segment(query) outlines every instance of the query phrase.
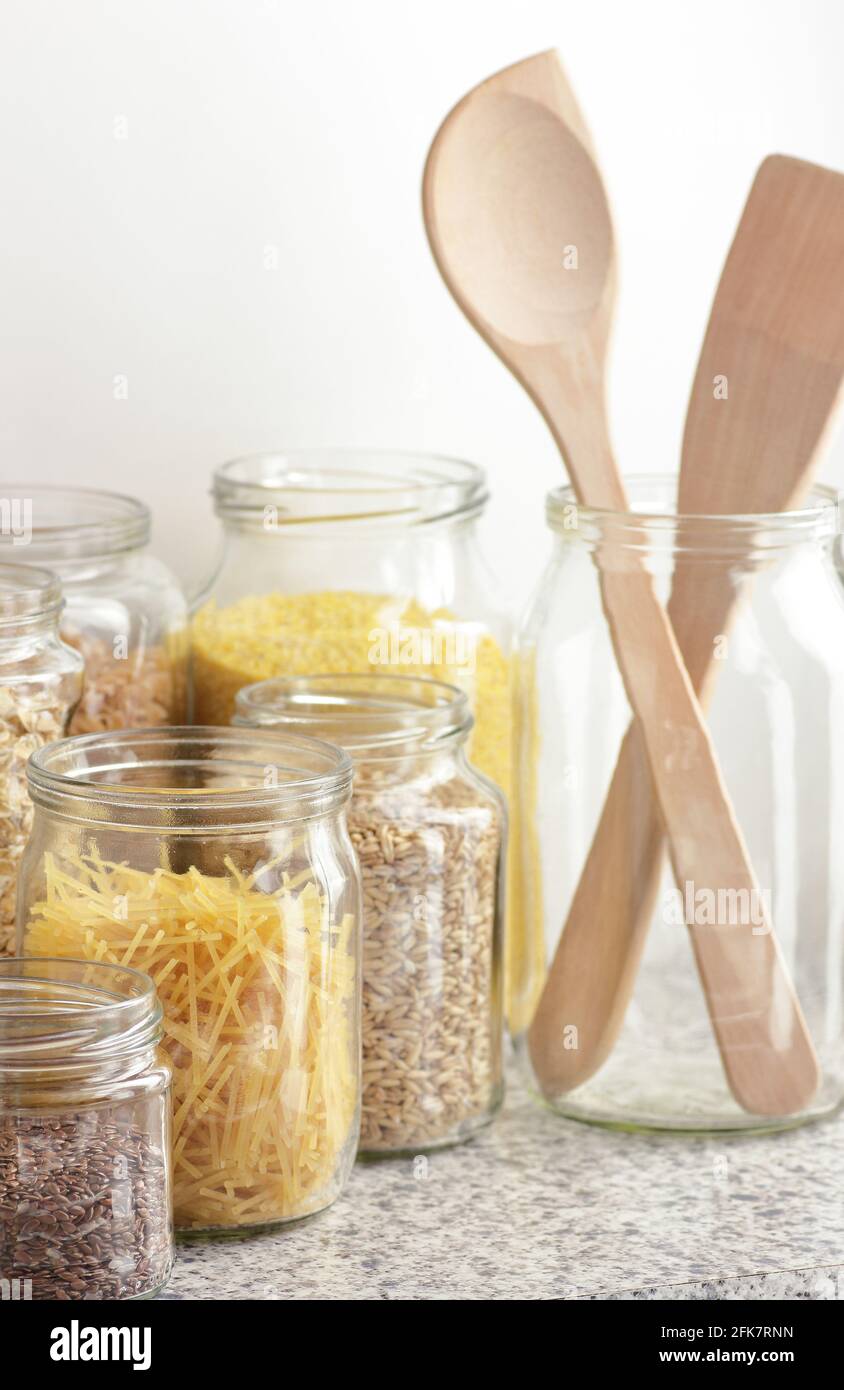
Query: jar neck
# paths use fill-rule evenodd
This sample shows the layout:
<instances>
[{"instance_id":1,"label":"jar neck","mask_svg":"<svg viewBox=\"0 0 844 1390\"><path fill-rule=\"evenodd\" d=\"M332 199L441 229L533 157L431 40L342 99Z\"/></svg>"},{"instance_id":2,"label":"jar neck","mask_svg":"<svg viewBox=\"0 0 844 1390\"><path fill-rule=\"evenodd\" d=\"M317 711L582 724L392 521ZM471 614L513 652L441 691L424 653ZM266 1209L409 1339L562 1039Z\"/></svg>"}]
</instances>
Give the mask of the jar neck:
<instances>
[{"instance_id":1,"label":"jar neck","mask_svg":"<svg viewBox=\"0 0 844 1390\"><path fill-rule=\"evenodd\" d=\"M59 641L59 610L52 613L38 615L29 619L21 619L4 621L0 619L0 651L7 655L14 649L20 647L40 646Z\"/></svg>"},{"instance_id":2,"label":"jar neck","mask_svg":"<svg viewBox=\"0 0 844 1390\"><path fill-rule=\"evenodd\" d=\"M90 569L95 571L105 564L142 550L149 542L151 523L149 509L137 499L120 494L90 489L19 484L3 486L0 498L0 553L8 561L47 566L62 578Z\"/></svg>"},{"instance_id":3,"label":"jar neck","mask_svg":"<svg viewBox=\"0 0 844 1390\"><path fill-rule=\"evenodd\" d=\"M387 769L394 764L406 765L411 760L430 767L458 756L474 724L465 693L455 686L429 678L376 673L276 678L250 685L237 693L235 726L274 729L316 737L345 748L357 772L377 766Z\"/></svg>"},{"instance_id":4,"label":"jar neck","mask_svg":"<svg viewBox=\"0 0 844 1390\"><path fill-rule=\"evenodd\" d=\"M101 1085L130 1079L147 1071L154 1063L162 1031L162 1009L151 980L138 972L121 966L50 959L0 961L0 1094L39 1097L69 1089L77 1093L96 1092Z\"/></svg>"},{"instance_id":5,"label":"jar neck","mask_svg":"<svg viewBox=\"0 0 844 1390\"><path fill-rule=\"evenodd\" d=\"M236 459L222 466L214 475L214 507L225 524L273 534L298 529L340 531L408 530L446 524L478 515L488 499L483 470L465 461L436 456L360 449L356 450L301 450Z\"/></svg>"},{"instance_id":6,"label":"jar neck","mask_svg":"<svg viewBox=\"0 0 844 1390\"><path fill-rule=\"evenodd\" d=\"M834 490L818 485L800 508L782 513L699 515L674 511L676 480L646 474L629 478L630 511L607 511L579 505L571 488L556 489L547 499L547 519L558 546L568 549L573 547L615 558L616 564L652 563L653 568L670 568L691 563L751 566L785 555L829 548L839 530L838 496Z\"/></svg>"},{"instance_id":7,"label":"jar neck","mask_svg":"<svg viewBox=\"0 0 844 1390\"><path fill-rule=\"evenodd\" d=\"M348 755L323 742L276 732L189 726L169 727L116 731L67 739L36 751L27 765L28 789L36 810L77 823L140 829L184 837L240 830L255 831L335 814L345 806L350 796L352 769Z\"/></svg>"}]
</instances>

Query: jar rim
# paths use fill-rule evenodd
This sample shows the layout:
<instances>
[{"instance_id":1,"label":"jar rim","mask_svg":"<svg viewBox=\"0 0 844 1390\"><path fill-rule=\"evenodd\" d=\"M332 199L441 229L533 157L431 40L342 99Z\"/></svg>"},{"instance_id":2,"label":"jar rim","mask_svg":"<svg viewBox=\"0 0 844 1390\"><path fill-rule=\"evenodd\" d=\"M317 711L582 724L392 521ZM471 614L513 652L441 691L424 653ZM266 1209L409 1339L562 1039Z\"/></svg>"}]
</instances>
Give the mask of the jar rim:
<instances>
[{"instance_id":1,"label":"jar rim","mask_svg":"<svg viewBox=\"0 0 844 1390\"><path fill-rule=\"evenodd\" d=\"M23 621L44 619L58 613L63 605L62 591L59 579L51 570L25 564L7 563L0 561L0 625L17 624Z\"/></svg>"},{"instance_id":2,"label":"jar rim","mask_svg":"<svg viewBox=\"0 0 844 1390\"><path fill-rule=\"evenodd\" d=\"M289 526L364 525L412 527L470 519L481 512L489 499L484 468L456 457L420 452L346 447L295 449L235 457L214 470L212 491L216 513L220 518L271 531Z\"/></svg>"},{"instance_id":3,"label":"jar rim","mask_svg":"<svg viewBox=\"0 0 844 1390\"><path fill-rule=\"evenodd\" d=\"M396 674L364 673L356 674L325 674L272 678L246 686L236 695L236 727L305 729L343 747L356 761L378 756L432 753L467 737L474 724L466 694L456 686L431 678Z\"/></svg>"},{"instance_id":4,"label":"jar rim","mask_svg":"<svg viewBox=\"0 0 844 1390\"><path fill-rule=\"evenodd\" d=\"M37 1070L77 1072L87 1067L134 1056L155 1046L161 1037L163 1012L153 980L146 974L126 965L52 957L20 957L0 960L0 1083Z\"/></svg>"},{"instance_id":5,"label":"jar rim","mask_svg":"<svg viewBox=\"0 0 844 1390\"><path fill-rule=\"evenodd\" d=\"M228 828L248 829L329 814L349 801L352 777L352 763L345 751L321 740L277 731L209 726L164 726L87 734L54 741L33 752L27 764L28 787L33 803L72 819L197 835Z\"/></svg>"},{"instance_id":6,"label":"jar rim","mask_svg":"<svg viewBox=\"0 0 844 1390\"><path fill-rule=\"evenodd\" d=\"M606 538L626 547L645 550L653 544L679 550L723 552L779 548L793 543L832 538L838 530L840 495L836 488L817 483L810 490L803 505L782 511L753 513L679 513L663 503L676 496L679 479L677 474L644 473L626 475L624 480L634 504L638 496L647 502L643 507L632 506L626 510L592 507L579 504L572 485L559 486L546 495L546 517L551 530L572 539L582 538L589 543Z\"/></svg>"},{"instance_id":7,"label":"jar rim","mask_svg":"<svg viewBox=\"0 0 844 1390\"><path fill-rule=\"evenodd\" d=\"M151 514L146 504L132 496L107 490L46 484L10 483L0 485L0 547L26 549L28 559L55 564L86 558L104 558L143 547L150 540Z\"/></svg>"}]
</instances>

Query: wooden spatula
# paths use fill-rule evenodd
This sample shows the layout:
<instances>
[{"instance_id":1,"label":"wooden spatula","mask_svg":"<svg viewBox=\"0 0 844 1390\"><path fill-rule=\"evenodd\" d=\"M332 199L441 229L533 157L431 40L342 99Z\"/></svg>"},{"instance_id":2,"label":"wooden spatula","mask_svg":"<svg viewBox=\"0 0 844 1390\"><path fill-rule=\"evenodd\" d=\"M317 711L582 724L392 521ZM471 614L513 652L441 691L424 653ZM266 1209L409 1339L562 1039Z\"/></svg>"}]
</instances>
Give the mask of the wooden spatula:
<instances>
[{"instance_id":1,"label":"wooden spatula","mask_svg":"<svg viewBox=\"0 0 844 1390\"><path fill-rule=\"evenodd\" d=\"M841 400L844 375L844 175L790 158L772 156L759 169L721 276L691 394L684 436L678 502L680 514L769 513L797 507L810 487ZM579 1047L561 1057L555 1079L562 1090L571 1090L594 1074L613 1048L629 1001L658 890L664 840L640 734L633 723L623 741L604 809L560 940L554 964L555 1006L578 1031ZM714 659L714 639L727 630L737 595L725 566L678 564L668 611L692 681L705 703L718 664ZM727 395L714 385L723 378Z\"/></svg>"},{"instance_id":2,"label":"wooden spatula","mask_svg":"<svg viewBox=\"0 0 844 1390\"><path fill-rule=\"evenodd\" d=\"M614 237L609 209L586 130L555 53L544 53L497 74L465 97L444 121L430 150L422 189L426 228L441 273L460 307L530 394L544 416L564 457L577 496L589 506L627 510L627 501L609 442L604 399L604 368L615 285ZM629 701L637 717L668 838L676 881L709 891L737 890L746 901L762 901L697 701L666 614L658 602L648 573L629 557L604 553L600 558L602 599ZM818 1069L813 1047L772 931L757 935L750 925L691 927L707 1003L729 1083L739 1103L754 1114L788 1114L803 1107L817 1088ZM557 1004L558 978L553 966L528 1035L531 1057L541 1086L553 1095L566 1042L566 1022Z\"/></svg>"}]
</instances>

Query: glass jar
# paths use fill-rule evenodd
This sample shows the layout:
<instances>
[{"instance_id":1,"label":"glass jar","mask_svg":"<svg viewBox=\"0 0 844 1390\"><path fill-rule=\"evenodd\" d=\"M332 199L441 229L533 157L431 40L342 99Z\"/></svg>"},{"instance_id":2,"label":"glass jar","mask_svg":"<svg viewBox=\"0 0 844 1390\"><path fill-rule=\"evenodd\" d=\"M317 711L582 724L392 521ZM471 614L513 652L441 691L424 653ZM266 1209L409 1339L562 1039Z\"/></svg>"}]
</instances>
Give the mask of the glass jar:
<instances>
[{"instance_id":1,"label":"glass jar","mask_svg":"<svg viewBox=\"0 0 844 1390\"><path fill-rule=\"evenodd\" d=\"M249 1228L296 1219L323 1209L339 1194L353 1161L357 1137L360 1070L359 966L360 881L344 818L353 774L347 755L327 745L270 732L186 727L95 735L67 740L39 751L28 765L35 824L22 871L19 910L22 955L103 960L144 970L153 978L164 1009L164 1045L173 1069L175 1221L180 1230Z\"/></svg>"},{"instance_id":2,"label":"glass jar","mask_svg":"<svg viewBox=\"0 0 844 1390\"><path fill-rule=\"evenodd\" d=\"M844 1098L844 940L841 933L844 868L844 604L831 557L838 521L836 494L818 487L801 510L757 516L679 516L673 511L677 479L630 478L633 512L615 513L579 508L569 488L553 492L547 504L554 549L523 626L519 654L522 874L532 896L528 909L544 919L547 951L537 970L558 951L565 1004L559 1002L562 1048L557 1082L541 1086L530 1065L530 1034L522 1033L517 1046L530 1078L552 1106L568 1116L606 1124L709 1132L783 1127L830 1112ZM598 560L605 569L644 563L668 609L693 682L700 694L716 753L757 880L753 893L698 889L673 882L645 757L614 657L598 583ZM743 1110L729 1090L707 1012L687 927L706 925L752 933L771 920L820 1062L821 1080L815 1096L795 1115L755 1115ZM583 872L590 895L575 896ZM683 757L682 729L677 729L677 757Z\"/></svg>"},{"instance_id":3,"label":"glass jar","mask_svg":"<svg viewBox=\"0 0 844 1390\"><path fill-rule=\"evenodd\" d=\"M151 979L135 970L112 964L59 960L11 960L0 961L0 1277L10 1297L48 1300L111 1300L150 1297L168 1281L172 1264L172 1215L170 1181L170 1070L159 1050L162 1012Z\"/></svg>"},{"instance_id":4,"label":"glass jar","mask_svg":"<svg viewBox=\"0 0 844 1390\"><path fill-rule=\"evenodd\" d=\"M26 786L26 763L33 750L65 734L68 721L79 700L82 687L82 658L58 638L58 623L63 601L57 577L45 570L23 565L0 564L0 957L14 954L17 872L32 825L32 809Z\"/></svg>"},{"instance_id":5,"label":"glass jar","mask_svg":"<svg viewBox=\"0 0 844 1390\"><path fill-rule=\"evenodd\" d=\"M43 565L58 574L66 601L61 623L62 638L80 652L85 662L85 688L69 729L72 734L183 722L186 712L188 639L186 602L172 573L148 552L150 516L147 506L133 498L103 491L24 484L0 487L0 507L9 511L0 530L0 554L17 563Z\"/></svg>"},{"instance_id":6,"label":"glass jar","mask_svg":"<svg viewBox=\"0 0 844 1390\"><path fill-rule=\"evenodd\" d=\"M343 745L353 758L355 777L349 820L350 836L361 865L364 918L363 973L363 1085L360 1146L365 1153L416 1153L467 1139L489 1122L502 1101L502 908L506 810L502 793L467 763L465 749L472 722L466 695L455 687L427 679L387 675L352 675L268 680L239 693L235 723L311 734Z\"/></svg>"},{"instance_id":7,"label":"glass jar","mask_svg":"<svg viewBox=\"0 0 844 1390\"><path fill-rule=\"evenodd\" d=\"M311 450L239 459L222 466L214 476L215 509L223 524L223 555L193 621L193 692L197 722L223 724L231 720L237 691L247 684L278 676L391 671L454 683L467 693L475 720L470 749L471 762L509 795L511 778L510 653L512 634L478 543L477 524L489 498L483 470L468 462L420 454L358 450ZM521 917L511 890L507 939L510 1018L518 1020L521 1007Z\"/></svg>"}]
</instances>

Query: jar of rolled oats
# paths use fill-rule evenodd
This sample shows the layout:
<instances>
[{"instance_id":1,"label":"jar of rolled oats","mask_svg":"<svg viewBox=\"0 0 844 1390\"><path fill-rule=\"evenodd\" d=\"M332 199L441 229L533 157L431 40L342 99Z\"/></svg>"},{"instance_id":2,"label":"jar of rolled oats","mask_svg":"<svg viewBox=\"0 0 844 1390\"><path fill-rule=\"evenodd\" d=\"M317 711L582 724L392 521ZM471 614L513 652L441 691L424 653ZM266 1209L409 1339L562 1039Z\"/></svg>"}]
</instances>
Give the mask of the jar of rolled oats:
<instances>
[{"instance_id":1,"label":"jar of rolled oats","mask_svg":"<svg viewBox=\"0 0 844 1390\"><path fill-rule=\"evenodd\" d=\"M361 868L364 910L363 983L363 1070L360 1149L366 1154L416 1153L468 1139L490 1121L502 1100L502 929L506 812L502 792L467 762L465 747L473 723L466 695L454 686L424 678L387 675L281 677L247 687L238 694L235 723L310 734L342 746L351 756L356 774L347 825Z\"/></svg>"},{"instance_id":2,"label":"jar of rolled oats","mask_svg":"<svg viewBox=\"0 0 844 1390\"><path fill-rule=\"evenodd\" d=\"M61 622L61 637L80 652L85 662L84 690L70 726L71 734L182 723L186 712L188 642L186 601L173 574L148 551L151 523L149 510L140 500L107 491L23 484L0 484L0 555L21 564L45 565L60 577L65 601Z\"/></svg>"},{"instance_id":3,"label":"jar of rolled oats","mask_svg":"<svg viewBox=\"0 0 844 1390\"><path fill-rule=\"evenodd\" d=\"M16 894L19 865L31 830L33 813L26 782L26 764L32 751L64 735L82 688L82 657L59 638L58 623L62 607L61 589L57 578L48 571L24 565L0 564L0 957L14 953Z\"/></svg>"}]
</instances>

